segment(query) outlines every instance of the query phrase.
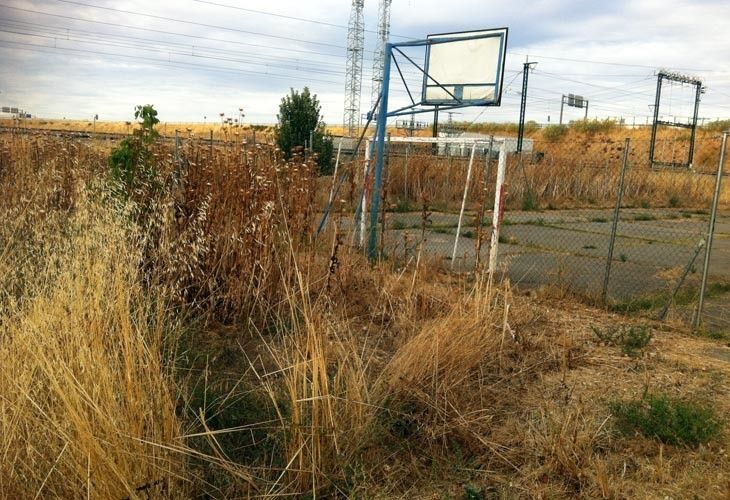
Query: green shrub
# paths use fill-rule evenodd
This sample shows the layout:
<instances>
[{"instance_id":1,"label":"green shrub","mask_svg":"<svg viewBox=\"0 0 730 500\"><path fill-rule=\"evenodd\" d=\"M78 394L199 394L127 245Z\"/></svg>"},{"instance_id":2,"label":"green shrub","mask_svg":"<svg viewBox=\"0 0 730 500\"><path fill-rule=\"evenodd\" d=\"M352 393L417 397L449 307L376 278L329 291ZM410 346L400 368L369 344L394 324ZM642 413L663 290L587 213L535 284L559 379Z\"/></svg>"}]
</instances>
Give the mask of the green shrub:
<instances>
[{"instance_id":1,"label":"green shrub","mask_svg":"<svg viewBox=\"0 0 730 500\"><path fill-rule=\"evenodd\" d=\"M277 116L278 124L276 128L277 144L286 159L290 159L294 151L298 148L303 148L312 137L312 149L318 156L318 164L321 175L332 174L333 143L331 135L325 132L325 124L322 120L321 113L321 106L316 94L311 94L308 88L304 87L301 92L291 89L289 94L282 98Z\"/></svg>"},{"instance_id":2,"label":"green shrub","mask_svg":"<svg viewBox=\"0 0 730 500\"><path fill-rule=\"evenodd\" d=\"M645 326L633 326L629 327L619 326L611 326L604 330L594 326L591 328L600 341L608 345L620 347L623 353L633 358L639 357L643 354L643 350L649 343L653 335L650 329Z\"/></svg>"},{"instance_id":3,"label":"green shrub","mask_svg":"<svg viewBox=\"0 0 730 500\"><path fill-rule=\"evenodd\" d=\"M647 437L653 438L665 443L676 445L694 446L708 442L717 436L721 429L721 421L716 414L713 408L694 402L688 402L675 399L663 394L647 396L639 400L617 401L610 404L610 409L616 420L616 424L619 431L625 434L631 434L638 432Z\"/></svg>"},{"instance_id":4,"label":"green shrub","mask_svg":"<svg viewBox=\"0 0 730 500\"><path fill-rule=\"evenodd\" d=\"M656 220L656 217L650 214L643 213L641 214L637 214L634 216L634 220L637 221L651 221Z\"/></svg>"},{"instance_id":5,"label":"green shrub","mask_svg":"<svg viewBox=\"0 0 730 500\"><path fill-rule=\"evenodd\" d=\"M591 120L580 120L572 122L570 126L574 130L578 132L592 135L599 133L608 133L615 129L618 125L616 121L608 119L600 120L595 119Z\"/></svg>"},{"instance_id":6,"label":"green shrub","mask_svg":"<svg viewBox=\"0 0 730 500\"><path fill-rule=\"evenodd\" d=\"M556 142L560 140L565 137L569 130L568 126L564 125L549 125L542 129L542 134L544 139L549 142Z\"/></svg>"},{"instance_id":7,"label":"green shrub","mask_svg":"<svg viewBox=\"0 0 730 500\"><path fill-rule=\"evenodd\" d=\"M466 484L468 485L464 485L464 491L463 500L483 500L485 497L483 491L475 486L470 484Z\"/></svg>"},{"instance_id":8,"label":"green shrub","mask_svg":"<svg viewBox=\"0 0 730 500\"><path fill-rule=\"evenodd\" d=\"M730 130L730 119L726 119L724 120L716 120L708 123L702 128L711 132L722 132Z\"/></svg>"},{"instance_id":9,"label":"green shrub","mask_svg":"<svg viewBox=\"0 0 730 500\"><path fill-rule=\"evenodd\" d=\"M141 204L147 203L154 192L159 188L158 174L152 147L159 135L154 126L159 123L154 105L136 105L134 116L136 120L141 120L140 127L134 131L132 136L122 140L119 146L113 150L108 160L114 193L124 200L129 199L135 194Z\"/></svg>"}]
</instances>

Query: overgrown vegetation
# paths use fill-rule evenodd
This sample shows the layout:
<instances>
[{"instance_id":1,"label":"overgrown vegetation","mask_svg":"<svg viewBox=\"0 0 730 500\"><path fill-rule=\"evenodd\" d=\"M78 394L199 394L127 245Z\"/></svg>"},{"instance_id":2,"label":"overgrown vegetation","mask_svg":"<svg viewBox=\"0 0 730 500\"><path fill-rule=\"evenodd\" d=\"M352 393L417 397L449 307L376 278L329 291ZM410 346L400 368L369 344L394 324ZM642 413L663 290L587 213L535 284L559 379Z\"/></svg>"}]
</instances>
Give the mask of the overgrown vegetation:
<instances>
[{"instance_id":1,"label":"overgrown vegetation","mask_svg":"<svg viewBox=\"0 0 730 500\"><path fill-rule=\"evenodd\" d=\"M706 443L717 437L721 430L721 421L712 407L699 403L672 398L665 394L646 395L640 400L616 401L610 405L618 429L622 432L629 435L639 432L645 436L673 445L695 446Z\"/></svg>"},{"instance_id":2,"label":"overgrown vegetation","mask_svg":"<svg viewBox=\"0 0 730 500\"><path fill-rule=\"evenodd\" d=\"M159 122L156 111L152 105L140 105L135 108L134 115L135 119L141 120L139 128L135 129L132 136L121 141L120 145L112 151L109 158L110 174L114 192L124 200L133 200L138 203L153 199L159 187L158 173L153 151L153 145L159 134L154 128Z\"/></svg>"},{"instance_id":3,"label":"overgrown vegetation","mask_svg":"<svg viewBox=\"0 0 730 500\"><path fill-rule=\"evenodd\" d=\"M542 129L542 133L543 139L549 142L556 142L560 140L566 136L570 128L566 125L548 125Z\"/></svg>"},{"instance_id":4,"label":"overgrown vegetation","mask_svg":"<svg viewBox=\"0 0 730 500\"><path fill-rule=\"evenodd\" d=\"M709 132L718 133L724 132L730 130L730 120L725 120L716 120L708 122L708 123L702 127Z\"/></svg>"},{"instance_id":5,"label":"overgrown vegetation","mask_svg":"<svg viewBox=\"0 0 730 500\"><path fill-rule=\"evenodd\" d=\"M653 335L650 329L645 326L622 326L612 325L604 329L594 326L590 327L599 340L607 345L621 347L622 353L634 358L642 356L644 350L648 345Z\"/></svg>"},{"instance_id":6,"label":"overgrown vegetation","mask_svg":"<svg viewBox=\"0 0 730 500\"><path fill-rule=\"evenodd\" d=\"M321 174L330 174L332 169L333 149L332 137L325 130L326 126L321 117L321 106L316 95L311 94L307 86L301 92L291 89L290 94L282 98L277 116L278 124L276 131L277 143L285 159L290 160L293 155L303 155L305 146L317 155L317 163Z\"/></svg>"},{"instance_id":7,"label":"overgrown vegetation","mask_svg":"<svg viewBox=\"0 0 730 500\"><path fill-rule=\"evenodd\" d=\"M591 119L578 120L571 123L570 127L577 132L589 135L594 135L600 133L606 134L611 132L619 126L616 121L607 118L603 120L595 119L589 120Z\"/></svg>"},{"instance_id":8,"label":"overgrown vegetation","mask_svg":"<svg viewBox=\"0 0 730 500\"><path fill-rule=\"evenodd\" d=\"M186 138L179 147L157 140L154 108L141 108L139 128L124 150L89 141L14 135L0 136L0 213L8 223L0 228L0 364L0 498L133 498L362 497L366 498L471 497L643 497L648 490L678 497L700 485L715 492L726 485L727 456L691 450L671 462L690 461L685 483L676 487L644 478L641 465L623 470L624 462L653 464L651 452L620 449L610 433L608 408L596 404L607 390L624 388L647 378L672 387L679 360L668 367L648 356L640 364L653 364L644 374L591 341L585 317L603 316L603 312L514 294L511 284L481 271L464 277L447 274L416 245L411 261L369 264L358 249L349 248L348 192L334 202L330 225L316 238L314 233L320 204L315 159L295 153L288 162L274 146L234 141L211 145ZM449 172L419 157L410 165L416 200L394 198L393 209L421 212L419 232L432 225L433 189ZM686 391L717 391L718 405L724 405L724 385L713 386L710 370L681 380ZM647 349L652 334L639 330L610 338L632 354ZM462 233L480 239L479 226ZM340 166L361 173L361 163Z\"/></svg>"}]
</instances>

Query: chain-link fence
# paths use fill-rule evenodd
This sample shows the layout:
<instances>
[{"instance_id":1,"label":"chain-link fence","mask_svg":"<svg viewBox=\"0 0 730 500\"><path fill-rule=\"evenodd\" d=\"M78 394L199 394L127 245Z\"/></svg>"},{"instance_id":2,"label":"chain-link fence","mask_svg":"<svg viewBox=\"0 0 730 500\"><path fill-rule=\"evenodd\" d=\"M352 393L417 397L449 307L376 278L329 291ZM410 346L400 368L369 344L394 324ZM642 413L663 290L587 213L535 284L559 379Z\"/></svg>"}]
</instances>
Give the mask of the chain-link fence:
<instances>
[{"instance_id":1,"label":"chain-link fence","mask_svg":"<svg viewBox=\"0 0 730 500\"><path fill-rule=\"evenodd\" d=\"M499 269L523 287L558 286L627 312L642 311L659 316L675 316L691 323L697 305L720 151L720 137L703 137L696 142L693 169L653 169L648 159L649 139L638 132L630 141L585 136L577 141L574 137L527 139L523 153L515 153L515 140L507 140L506 175L498 257ZM458 272L471 272L488 261L500 140L486 137L476 143L411 143L392 140L387 143L378 241L380 254L403 265L425 255ZM730 296L730 214L719 212L710 261L704 320L712 329L729 330ZM676 136L657 145L656 154L674 162L687 153L687 139ZM720 193L722 206L730 204L730 186L726 183ZM368 192L368 178L355 180Z\"/></svg>"}]
</instances>

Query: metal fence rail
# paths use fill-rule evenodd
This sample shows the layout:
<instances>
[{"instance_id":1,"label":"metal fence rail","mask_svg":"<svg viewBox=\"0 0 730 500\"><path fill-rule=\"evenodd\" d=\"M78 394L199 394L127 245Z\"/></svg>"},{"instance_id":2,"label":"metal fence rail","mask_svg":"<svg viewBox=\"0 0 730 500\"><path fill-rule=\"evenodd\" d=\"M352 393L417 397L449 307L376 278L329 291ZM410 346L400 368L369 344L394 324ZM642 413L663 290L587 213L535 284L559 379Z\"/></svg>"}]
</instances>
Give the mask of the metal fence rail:
<instances>
[{"instance_id":1,"label":"metal fence rail","mask_svg":"<svg viewBox=\"0 0 730 500\"><path fill-rule=\"evenodd\" d=\"M698 139L696 161L692 170L653 169L648 161L649 139L619 141L610 139L558 140L531 140L526 152L507 156L503 221L499 238L498 265L513 281L524 287L558 286L625 311L642 311L653 315L679 318L691 325L698 304L709 222L714 198L728 206L730 189L715 191L721 147L720 137ZM491 145L485 140L476 151L458 145L405 143L392 140L388 143L380 219L380 253L398 263L412 262L417 254L442 261L443 266L458 272L471 272L489 259L499 141L495 139ZM705 316L711 328L728 329L730 310L730 215L720 211L715 227L715 241L709 258ZM672 150L671 144L664 144L661 150Z\"/></svg>"}]
</instances>

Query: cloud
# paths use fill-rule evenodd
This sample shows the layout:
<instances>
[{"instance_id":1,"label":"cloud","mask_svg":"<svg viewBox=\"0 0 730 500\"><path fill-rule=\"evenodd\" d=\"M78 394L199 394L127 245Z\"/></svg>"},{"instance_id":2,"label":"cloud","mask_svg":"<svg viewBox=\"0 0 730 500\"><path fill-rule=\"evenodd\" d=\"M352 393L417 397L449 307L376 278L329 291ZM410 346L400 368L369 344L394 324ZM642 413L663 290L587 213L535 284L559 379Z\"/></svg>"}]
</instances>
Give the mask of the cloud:
<instances>
[{"instance_id":1,"label":"cloud","mask_svg":"<svg viewBox=\"0 0 730 500\"><path fill-rule=\"evenodd\" d=\"M145 2L140 0L80 0L76 3L56 0L4 0L0 7L0 100L5 105L20 106L39 116L87 118L98 113L102 119L128 120L136 103L155 103L164 121L200 121L244 107L251 122L274 122L280 98L291 88L309 87L320 96L326 122L341 123L344 93L346 32L350 3L340 0L249 2L214 0L218 3L321 21L312 23L218 6L194 0ZM708 88L699 114L715 118L730 115L730 69L719 64L730 49L726 34L730 29L730 4L722 1L644 0L637 2L572 2L565 0L520 1L486 4L481 0L462 0L445 8L442 0L396 0L393 4L392 26L393 40L421 37L428 33L474 29L490 26L510 26L510 39L503 107L467 110L458 119L516 120L521 82L520 70L526 54L540 62L531 76L527 118L544 121L558 117L561 93L583 93L591 102L590 116L646 116L653 101L654 68L671 67L694 72L704 79ZM370 82L378 2L367 0L365 9L367 30L362 96L363 113L370 102ZM407 102L407 94L394 83L393 106ZM404 68L410 81L418 88L418 70ZM566 60L611 62L617 65Z\"/></svg>"}]
</instances>

